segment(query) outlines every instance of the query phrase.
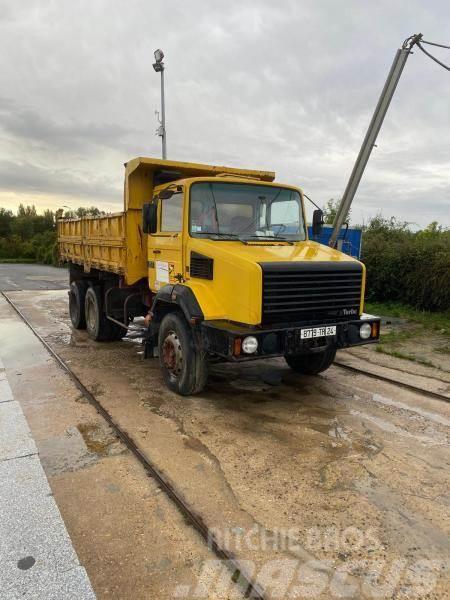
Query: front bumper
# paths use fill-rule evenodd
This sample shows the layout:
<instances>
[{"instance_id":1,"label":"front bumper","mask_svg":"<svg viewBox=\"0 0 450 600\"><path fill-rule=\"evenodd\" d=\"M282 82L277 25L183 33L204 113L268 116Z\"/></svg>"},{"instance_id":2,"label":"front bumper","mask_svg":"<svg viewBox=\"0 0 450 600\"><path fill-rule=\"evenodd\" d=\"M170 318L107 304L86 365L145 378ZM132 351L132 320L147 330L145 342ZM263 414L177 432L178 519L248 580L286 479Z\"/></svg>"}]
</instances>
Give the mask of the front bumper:
<instances>
[{"instance_id":1,"label":"front bumper","mask_svg":"<svg viewBox=\"0 0 450 600\"><path fill-rule=\"evenodd\" d=\"M241 361L289 355L307 354L321 352L330 347L340 349L349 347L375 343L379 342L380 324L380 318L364 314L360 318L346 321L308 322L297 323L284 327L271 328L267 327L248 327L224 321L205 321L201 323L201 338L202 350L230 361ZM301 329L324 326L336 326L336 334L331 336L308 339L301 339L300 333ZM258 350L252 354L244 354L241 348L241 342L247 336L255 336L258 341ZM372 330L371 338L361 339L359 332L360 326L364 323L370 323Z\"/></svg>"}]
</instances>

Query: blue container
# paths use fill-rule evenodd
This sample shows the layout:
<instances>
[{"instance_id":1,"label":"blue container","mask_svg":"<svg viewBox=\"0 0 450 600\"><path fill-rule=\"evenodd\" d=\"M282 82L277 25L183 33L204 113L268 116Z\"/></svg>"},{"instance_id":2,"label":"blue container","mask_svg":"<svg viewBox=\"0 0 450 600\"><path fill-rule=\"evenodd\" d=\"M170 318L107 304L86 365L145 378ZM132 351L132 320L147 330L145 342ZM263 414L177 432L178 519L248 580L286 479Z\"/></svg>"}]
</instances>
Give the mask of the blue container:
<instances>
[{"instance_id":1,"label":"blue container","mask_svg":"<svg viewBox=\"0 0 450 600\"><path fill-rule=\"evenodd\" d=\"M355 258L360 259L361 255L362 230L358 228L348 228L347 231L344 226L339 235L337 242L337 249ZM312 231L312 227L308 226L308 234L310 239L322 244L327 245L331 236L333 228L332 226L324 226L321 235L313 238Z\"/></svg>"}]
</instances>

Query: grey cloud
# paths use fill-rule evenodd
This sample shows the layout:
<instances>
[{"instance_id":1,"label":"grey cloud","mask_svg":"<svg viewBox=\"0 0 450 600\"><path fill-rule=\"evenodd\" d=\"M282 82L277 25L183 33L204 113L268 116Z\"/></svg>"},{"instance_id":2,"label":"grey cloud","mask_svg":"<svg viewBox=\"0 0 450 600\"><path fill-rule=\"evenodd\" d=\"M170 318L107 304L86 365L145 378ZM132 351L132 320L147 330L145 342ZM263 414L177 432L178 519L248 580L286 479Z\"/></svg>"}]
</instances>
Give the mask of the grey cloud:
<instances>
[{"instance_id":1,"label":"grey cloud","mask_svg":"<svg viewBox=\"0 0 450 600\"><path fill-rule=\"evenodd\" d=\"M277 179L301 185L320 203L341 195L397 47L410 34L420 29L431 39L450 42L450 32L447 3L393 0L368 3L351 0L341 4L331 0L287 0L277 3L267 0L201 2L118 0L40 2L31 0L25 6L9 2L0 22L0 62L5 100L0 103L0 159L18 165L25 159L29 168L23 182L19 172L13 178L0 171L0 189L17 190L31 187L44 193L59 190L105 198L120 191L124 160L136 155L160 155L160 139L154 136L156 124L153 113L159 104L159 79L151 67L153 49L163 47L166 57L168 151L171 158L277 170ZM360 220L379 211L425 225L435 218L448 225L450 146L448 142L450 81L447 72L416 51L408 63L355 202L354 218Z\"/></svg>"},{"instance_id":2,"label":"grey cloud","mask_svg":"<svg viewBox=\"0 0 450 600\"><path fill-rule=\"evenodd\" d=\"M112 186L106 181L101 178L95 179L72 169L56 169L49 166L38 166L28 162L17 163L0 159L0 180L4 189L22 192L42 193L44 191L50 194L72 195L81 198L85 197L92 198L98 197L100 201L120 198L120 190Z\"/></svg>"},{"instance_id":3,"label":"grey cloud","mask_svg":"<svg viewBox=\"0 0 450 600\"><path fill-rule=\"evenodd\" d=\"M31 141L36 141L49 146L56 150L71 151L75 150L82 151L86 148L86 144L103 145L108 146L112 145L123 144L123 138L133 133L118 124L88 123L72 120L68 122L59 122L55 119L43 116L32 110L16 108L10 99L0 99L0 117L3 131L15 137Z\"/></svg>"}]
</instances>

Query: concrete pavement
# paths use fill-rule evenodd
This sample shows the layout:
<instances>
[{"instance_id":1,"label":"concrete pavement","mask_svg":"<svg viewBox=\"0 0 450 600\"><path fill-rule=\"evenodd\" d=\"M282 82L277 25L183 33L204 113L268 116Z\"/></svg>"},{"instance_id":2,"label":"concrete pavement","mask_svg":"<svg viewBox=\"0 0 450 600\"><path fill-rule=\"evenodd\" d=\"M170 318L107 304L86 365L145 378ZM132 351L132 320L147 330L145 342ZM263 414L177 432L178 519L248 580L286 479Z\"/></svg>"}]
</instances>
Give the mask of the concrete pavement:
<instances>
[{"instance_id":1,"label":"concrete pavement","mask_svg":"<svg viewBox=\"0 0 450 600\"><path fill-rule=\"evenodd\" d=\"M1 597L6 600L29 598L37 600L62 599L93 600L95 596L84 568L79 562L40 462L38 451L19 403L14 398L0 357L0 591Z\"/></svg>"}]
</instances>

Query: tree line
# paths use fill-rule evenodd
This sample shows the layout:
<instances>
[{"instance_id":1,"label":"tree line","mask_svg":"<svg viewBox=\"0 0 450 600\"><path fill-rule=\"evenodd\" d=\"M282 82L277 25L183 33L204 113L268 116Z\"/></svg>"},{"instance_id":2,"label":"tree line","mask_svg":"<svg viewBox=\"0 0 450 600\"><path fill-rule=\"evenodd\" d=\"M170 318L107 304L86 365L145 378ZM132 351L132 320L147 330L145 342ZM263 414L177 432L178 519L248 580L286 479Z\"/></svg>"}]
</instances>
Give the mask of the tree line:
<instances>
[{"instance_id":1,"label":"tree line","mask_svg":"<svg viewBox=\"0 0 450 600\"><path fill-rule=\"evenodd\" d=\"M25 206L21 204L15 214L10 210L0 207L0 261L24 262L37 262L45 264L57 264L56 229L56 222L58 218L69 218L85 216L98 216L104 213L95 207L81 207L75 210L67 210L61 209L57 211L45 210L43 214L38 214L35 206Z\"/></svg>"},{"instance_id":2,"label":"tree line","mask_svg":"<svg viewBox=\"0 0 450 600\"><path fill-rule=\"evenodd\" d=\"M446 311L450 310L450 231L433 222L427 227L418 231L411 231L408 223L392 218L388 219L381 216L376 216L363 226L362 259L367 269L366 298L373 301L396 301L405 303L419 309ZM0 260L38 262L48 264L57 264L56 230L56 220L61 217L68 218L87 216L98 216L104 213L95 207L86 208L82 207L72 211L46 211L42 214L38 214L35 207L20 205L16 214L0 207ZM330 200L324 207L325 223L333 223L338 201Z\"/></svg>"}]
</instances>

